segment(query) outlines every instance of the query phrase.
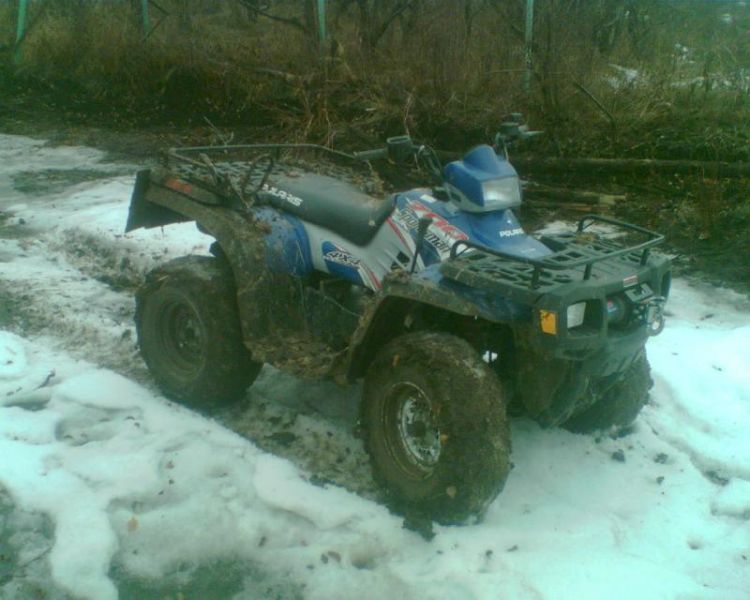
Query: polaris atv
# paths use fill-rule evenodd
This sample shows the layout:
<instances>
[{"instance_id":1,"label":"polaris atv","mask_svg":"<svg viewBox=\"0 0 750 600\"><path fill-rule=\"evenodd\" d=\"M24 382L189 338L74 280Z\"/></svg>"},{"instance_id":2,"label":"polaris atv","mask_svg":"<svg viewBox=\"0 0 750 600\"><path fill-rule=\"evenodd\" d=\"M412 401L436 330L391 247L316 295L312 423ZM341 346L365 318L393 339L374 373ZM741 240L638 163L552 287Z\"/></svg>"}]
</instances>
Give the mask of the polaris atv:
<instances>
[{"instance_id":1,"label":"polaris atv","mask_svg":"<svg viewBox=\"0 0 750 600\"><path fill-rule=\"evenodd\" d=\"M215 239L210 256L185 256L151 271L137 294L136 324L141 353L164 394L195 406L214 406L240 399L266 362L299 375L348 382L364 379L360 424L376 478L383 484L394 510L453 524L481 514L502 488L510 468L509 415L527 415L544 426L561 426L576 432L630 425L646 401L651 381L644 345L663 325L663 307L670 288L670 261L650 252L664 237L642 227L595 215L584 216L570 232L533 237L525 232L513 211L522 204L519 177L507 158L507 144L531 134L517 117L504 125L495 147L481 145L443 167L435 151L404 136L389 139L386 148L351 154L312 145L262 145L182 148L169 151L164 166L138 172L126 231L190 220ZM387 194L374 167L379 159L383 168L420 168L428 186ZM627 244L593 232L626 233ZM315 163L296 158L303 152L317 153Z\"/></svg>"}]
</instances>

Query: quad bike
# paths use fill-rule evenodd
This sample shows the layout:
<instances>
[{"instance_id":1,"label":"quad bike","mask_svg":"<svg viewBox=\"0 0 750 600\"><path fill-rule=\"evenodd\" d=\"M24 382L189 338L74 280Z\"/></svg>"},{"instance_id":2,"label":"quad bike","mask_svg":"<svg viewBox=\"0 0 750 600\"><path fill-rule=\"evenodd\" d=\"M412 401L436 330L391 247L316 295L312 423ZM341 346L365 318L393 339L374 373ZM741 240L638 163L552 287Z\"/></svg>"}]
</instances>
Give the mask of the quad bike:
<instances>
[{"instance_id":1,"label":"quad bike","mask_svg":"<svg viewBox=\"0 0 750 600\"><path fill-rule=\"evenodd\" d=\"M644 346L649 336L660 332L671 278L669 260L650 252L664 237L645 228L601 216L587 215L563 234L534 237L525 232L513 211L522 204L519 177L507 158L507 145L532 134L515 114L497 136L495 147L481 145L443 167L435 151L404 136L389 139L385 148L350 154L312 145L266 145L181 148L168 151L164 166L138 172L126 231L190 220L215 239L210 256L185 256L151 271L137 295L136 323L140 348L149 369L166 395L198 407L214 406L240 399L266 362L299 375L348 382L364 379L360 424L375 476L383 485L394 510L455 524L481 514L502 488L510 468L509 415L525 414L545 426L561 426L577 432L630 425L646 401L651 381ZM386 194L372 165L420 171L427 179L426 187ZM595 223L627 235L628 243L593 233ZM304 152L318 154L315 163L295 158Z\"/></svg>"}]
</instances>

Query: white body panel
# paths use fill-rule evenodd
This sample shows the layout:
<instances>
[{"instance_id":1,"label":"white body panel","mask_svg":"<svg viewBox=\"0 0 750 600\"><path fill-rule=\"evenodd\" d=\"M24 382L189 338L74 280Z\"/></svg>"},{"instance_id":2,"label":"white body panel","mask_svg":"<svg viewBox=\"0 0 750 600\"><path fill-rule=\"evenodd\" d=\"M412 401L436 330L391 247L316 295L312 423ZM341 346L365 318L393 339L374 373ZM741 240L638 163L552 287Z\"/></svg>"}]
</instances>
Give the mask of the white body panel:
<instances>
[{"instance_id":1,"label":"white body panel","mask_svg":"<svg viewBox=\"0 0 750 600\"><path fill-rule=\"evenodd\" d=\"M356 283L357 277L361 280L361 284L373 290L379 290L382 286L382 279L391 271L398 268L409 269L415 250L415 244L409 230L399 217L397 209L384 223L367 246L359 246L337 234L319 226L305 222L304 226L308 235L313 266L317 270L348 279ZM423 265L419 258L416 269L421 269Z\"/></svg>"}]
</instances>

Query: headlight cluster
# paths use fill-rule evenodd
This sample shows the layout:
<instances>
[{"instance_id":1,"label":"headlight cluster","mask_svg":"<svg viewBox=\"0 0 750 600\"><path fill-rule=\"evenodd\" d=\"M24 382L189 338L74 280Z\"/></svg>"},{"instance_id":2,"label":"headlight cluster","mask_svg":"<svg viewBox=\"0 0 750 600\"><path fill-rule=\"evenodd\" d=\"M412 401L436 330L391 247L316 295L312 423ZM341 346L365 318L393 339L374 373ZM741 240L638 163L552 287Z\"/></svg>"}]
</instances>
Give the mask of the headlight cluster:
<instances>
[{"instance_id":1,"label":"headlight cluster","mask_svg":"<svg viewBox=\"0 0 750 600\"><path fill-rule=\"evenodd\" d=\"M517 177L506 177L499 179L489 180L482 183L482 191L484 198L484 207L495 209L511 208L521 204L521 194L519 181Z\"/></svg>"},{"instance_id":2,"label":"headlight cluster","mask_svg":"<svg viewBox=\"0 0 750 600\"><path fill-rule=\"evenodd\" d=\"M568 330L581 326L585 322L586 302L584 301L569 305L566 310L566 322ZM548 310L539 310L540 326L543 332L552 335L556 335L558 323L557 312Z\"/></svg>"},{"instance_id":3,"label":"headlight cluster","mask_svg":"<svg viewBox=\"0 0 750 600\"><path fill-rule=\"evenodd\" d=\"M585 316L586 302L580 302L567 307L567 327L570 329L577 327L583 324Z\"/></svg>"}]
</instances>

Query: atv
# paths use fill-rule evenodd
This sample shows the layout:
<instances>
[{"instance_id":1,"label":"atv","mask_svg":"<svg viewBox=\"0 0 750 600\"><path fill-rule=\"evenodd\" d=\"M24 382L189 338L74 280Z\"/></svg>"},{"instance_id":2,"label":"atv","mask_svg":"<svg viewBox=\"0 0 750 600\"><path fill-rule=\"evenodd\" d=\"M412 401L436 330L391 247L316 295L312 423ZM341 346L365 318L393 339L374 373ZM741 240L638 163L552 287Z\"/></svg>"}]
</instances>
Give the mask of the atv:
<instances>
[{"instance_id":1,"label":"atv","mask_svg":"<svg viewBox=\"0 0 750 600\"><path fill-rule=\"evenodd\" d=\"M342 383L364 380L360 425L375 477L382 484L394 511L456 524L481 515L503 487L511 468L508 416L526 415L546 427L561 426L577 433L630 425L646 402L651 382L645 348L648 337L661 332L671 277L669 260L651 251L664 237L648 229L607 217L588 215L562 234L527 235L514 213L522 201L520 179L508 159L508 145L533 134L516 114L502 126L493 146L481 145L443 166L437 152L404 136L388 139L385 148L350 154L315 145L264 144L170 149L162 165L137 173L126 231L190 220L215 239L209 256L185 256L151 271L136 296L136 327L142 356L165 395L195 407L215 407L242 398L265 363L304 377L331 378ZM387 193L377 164L384 170L422 173L426 186ZM300 157L314 152L315 161Z\"/></svg>"}]
</instances>

